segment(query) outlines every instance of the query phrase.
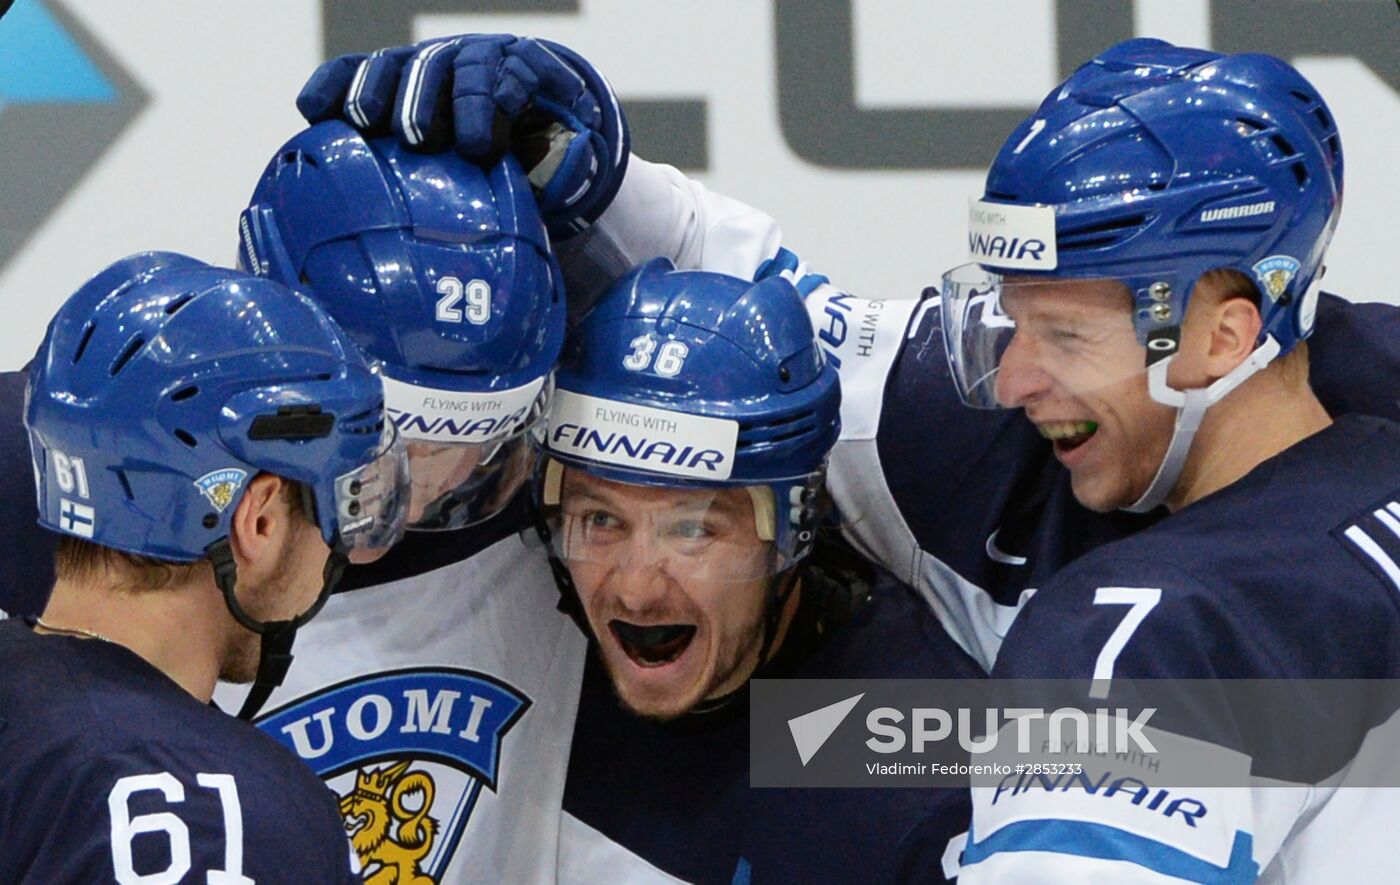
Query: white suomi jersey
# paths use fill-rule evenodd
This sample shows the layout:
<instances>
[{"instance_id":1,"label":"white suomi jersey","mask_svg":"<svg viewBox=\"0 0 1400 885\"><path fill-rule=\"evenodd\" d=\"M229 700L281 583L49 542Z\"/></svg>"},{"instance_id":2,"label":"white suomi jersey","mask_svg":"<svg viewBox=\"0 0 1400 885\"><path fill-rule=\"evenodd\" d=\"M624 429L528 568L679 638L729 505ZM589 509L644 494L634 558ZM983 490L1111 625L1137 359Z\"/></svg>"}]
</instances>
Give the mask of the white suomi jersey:
<instances>
[{"instance_id":1,"label":"white suomi jersey","mask_svg":"<svg viewBox=\"0 0 1400 885\"><path fill-rule=\"evenodd\" d=\"M370 881L378 870L394 871L385 881L431 881L438 884L556 882L562 796L586 650L582 632L557 610L558 594L545 559L509 532L485 548L411 576L337 592L318 616L299 631L287 680L272 696L256 724L302 757L336 792L347 829ZM390 555L396 568L431 559L433 545L458 546L478 528L446 533L413 533ZM238 709L243 691L224 685L215 698L225 709Z\"/></svg>"}]
</instances>

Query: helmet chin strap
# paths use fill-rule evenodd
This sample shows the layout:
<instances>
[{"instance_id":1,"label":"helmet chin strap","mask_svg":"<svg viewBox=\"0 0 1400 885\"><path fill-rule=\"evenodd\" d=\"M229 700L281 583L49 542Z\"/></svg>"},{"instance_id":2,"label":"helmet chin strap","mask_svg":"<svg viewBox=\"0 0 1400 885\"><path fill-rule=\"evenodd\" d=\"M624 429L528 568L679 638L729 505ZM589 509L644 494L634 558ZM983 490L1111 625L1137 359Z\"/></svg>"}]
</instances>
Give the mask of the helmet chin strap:
<instances>
[{"instance_id":1,"label":"helmet chin strap","mask_svg":"<svg viewBox=\"0 0 1400 885\"><path fill-rule=\"evenodd\" d=\"M1207 387L1181 391L1169 386L1167 379L1168 368L1176 355L1154 362L1148 369L1149 392L1153 400L1177 409L1173 435L1165 455L1149 487L1137 501L1121 509L1135 513L1146 513L1163 504L1180 479L1195 435L1208 408L1221 400L1247 379L1270 364L1280 354L1281 346L1271 334L1239 365Z\"/></svg>"},{"instance_id":2,"label":"helmet chin strap","mask_svg":"<svg viewBox=\"0 0 1400 885\"><path fill-rule=\"evenodd\" d=\"M208 546L206 553L213 566L214 576L229 611L238 623L260 637L259 662L251 689L237 717L249 722L262 708L275 688L281 685L292 662L292 648L298 629L318 613L327 601L349 562L345 548L339 542L332 548L324 568L321 592L310 608L293 619L276 621L260 621L254 618L242 607L235 594L237 572L229 541L226 537Z\"/></svg>"}]
</instances>

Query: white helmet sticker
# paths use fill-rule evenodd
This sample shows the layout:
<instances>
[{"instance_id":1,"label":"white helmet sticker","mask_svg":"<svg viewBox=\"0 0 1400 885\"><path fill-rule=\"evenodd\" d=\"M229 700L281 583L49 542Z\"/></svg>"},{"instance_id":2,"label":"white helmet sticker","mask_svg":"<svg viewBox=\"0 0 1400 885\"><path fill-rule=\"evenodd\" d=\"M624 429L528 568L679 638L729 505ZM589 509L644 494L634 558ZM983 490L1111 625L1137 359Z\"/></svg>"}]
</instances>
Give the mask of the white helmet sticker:
<instances>
[{"instance_id":1,"label":"white helmet sticker","mask_svg":"<svg viewBox=\"0 0 1400 885\"><path fill-rule=\"evenodd\" d=\"M710 480L727 480L732 472L738 433L738 421L700 416L595 397L558 389L550 408L546 438L547 448L557 453L655 473Z\"/></svg>"},{"instance_id":2,"label":"white helmet sticker","mask_svg":"<svg viewBox=\"0 0 1400 885\"><path fill-rule=\"evenodd\" d=\"M972 261L996 269L1049 271L1057 267L1054 208L1049 206L1023 206L990 202L974 199L969 203L969 248Z\"/></svg>"},{"instance_id":3,"label":"white helmet sticker","mask_svg":"<svg viewBox=\"0 0 1400 885\"><path fill-rule=\"evenodd\" d=\"M509 435L521 429L529 419L532 407L546 380L541 378L516 388L486 393L468 393L435 389L402 382L384 375L386 411L405 439L443 442L484 443Z\"/></svg>"}]
</instances>

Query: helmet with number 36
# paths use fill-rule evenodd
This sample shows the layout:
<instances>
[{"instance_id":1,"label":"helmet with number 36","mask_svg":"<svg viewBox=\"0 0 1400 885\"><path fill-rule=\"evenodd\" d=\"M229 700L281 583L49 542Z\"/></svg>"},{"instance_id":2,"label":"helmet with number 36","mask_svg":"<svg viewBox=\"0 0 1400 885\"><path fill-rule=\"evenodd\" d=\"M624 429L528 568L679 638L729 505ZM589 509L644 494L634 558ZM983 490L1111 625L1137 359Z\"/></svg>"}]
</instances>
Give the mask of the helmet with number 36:
<instances>
[{"instance_id":1,"label":"helmet with number 36","mask_svg":"<svg viewBox=\"0 0 1400 885\"><path fill-rule=\"evenodd\" d=\"M640 486L698 489L745 488L751 498L757 536L770 544L768 554L733 576L743 581L788 570L810 551L818 518L827 458L840 433L840 389L837 371L822 358L802 298L788 281L776 276L757 283L715 273L676 270L667 259L656 259L634 270L610 288L572 330L561 358L556 395L543 439L548 461L540 473L535 496L557 559L576 560L600 549L572 516L560 482L568 469L609 481Z\"/></svg>"}]
</instances>

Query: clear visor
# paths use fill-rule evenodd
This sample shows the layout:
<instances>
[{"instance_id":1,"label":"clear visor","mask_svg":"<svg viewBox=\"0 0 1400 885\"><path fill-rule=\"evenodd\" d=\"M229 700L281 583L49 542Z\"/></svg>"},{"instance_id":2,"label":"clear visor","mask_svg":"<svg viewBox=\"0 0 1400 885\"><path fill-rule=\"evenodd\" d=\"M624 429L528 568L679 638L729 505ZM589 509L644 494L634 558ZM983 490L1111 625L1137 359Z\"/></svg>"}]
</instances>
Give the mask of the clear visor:
<instances>
[{"instance_id":1,"label":"clear visor","mask_svg":"<svg viewBox=\"0 0 1400 885\"><path fill-rule=\"evenodd\" d=\"M407 446L412 482L409 528L418 531L456 530L489 519L505 508L532 473L538 451L531 441L532 432L545 415L551 387L546 383L527 413L502 436L482 442L465 442L412 439Z\"/></svg>"},{"instance_id":2,"label":"clear visor","mask_svg":"<svg viewBox=\"0 0 1400 885\"><path fill-rule=\"evenodd\" d=\"M793 532L778 532L778 513L773 486L764 485L704 488L642 485L608 480L550 459L546 466L541 497L542 526L536 538L579 579L579 569L590 570L598 577L661 573L691 582L727 584L761 579L787 570L795 564ZM803 485L820 485L820 474Z\"/></svg>"},{"instance_id":3,"label":"clear visor","mask_svg":"<svg viewBox=\"0 0 1400 885\"><path fill-rule=\"evenodd\" d=\"M1042 396L1076 397L1094 394L1146 374L1146 347L1138 342L1133 322L1133 299L1130 287L1118 279L1025 279L988 272L978 264L966 264L946 273L942 281L942 317L945 345L957 390L965 403L976 408L1016 408Z\"/></svg>"},{"instance_id":4,"label":"clear visor","mask_svg":"<svg viewBox=\"0 0 1400 885\"><path fill-rule=\"evenodd\" d=\"M380 449L374 460L363 466L338 477L335 483L335 505L338 521L340 542L347 548L352 562L365 564L380 557L402 538L407 520L410 485L406 447L393 424L386 421Z\"/></svg>"}]
</instances>

